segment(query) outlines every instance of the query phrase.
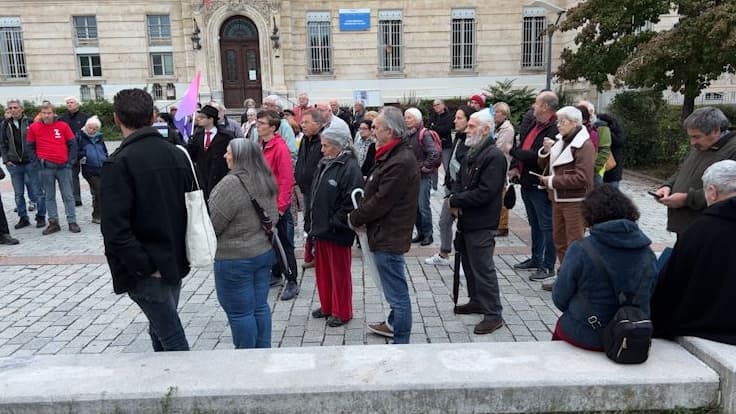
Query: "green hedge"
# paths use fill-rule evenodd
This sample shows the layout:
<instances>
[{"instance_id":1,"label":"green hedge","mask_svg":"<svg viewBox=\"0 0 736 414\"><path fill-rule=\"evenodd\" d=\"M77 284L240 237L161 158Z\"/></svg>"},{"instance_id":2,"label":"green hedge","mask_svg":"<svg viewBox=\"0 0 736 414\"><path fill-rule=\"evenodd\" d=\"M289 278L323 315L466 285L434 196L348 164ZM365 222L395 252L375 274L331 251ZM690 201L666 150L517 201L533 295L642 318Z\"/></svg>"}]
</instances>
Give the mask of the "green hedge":
<instances>
[{"instance_id":1,"label":"green hedge","mask_svg":"<svg viewBox=\"0 0 736 414\"><path fill-rule=\"evenodd\" d=\"M690 149L689 140L681 125L681 106L668 105L663 99L660 91L628 91L619 94L615 97L610 107L611 112L621 124L625 132L627 139L625 149L626 167L655 167L679 164ZM715 105L728 117L732 125L736 125L736 105Z\"/></svg>"},{"instance_id":2,"label":"green hedge","mask_svg":"<svg viewBox=\"0 0 736 414\"><path fill-rule=\"evenodd\" d=\"M111 102L104 100L99 101L91 101L83 103L81 107L82 111L90 115L97 115L102 124L102 130L105 140L122 140L122 135L120 129L114 124L113 115L113 106ZM28 101L23 101L25 115L33 119L40 111L40 104ZM66 105L55 106L55 112L59 116L67 112ZM4 113L4 106L0 105L0 112Z\"/></svg>"}]
</instances>

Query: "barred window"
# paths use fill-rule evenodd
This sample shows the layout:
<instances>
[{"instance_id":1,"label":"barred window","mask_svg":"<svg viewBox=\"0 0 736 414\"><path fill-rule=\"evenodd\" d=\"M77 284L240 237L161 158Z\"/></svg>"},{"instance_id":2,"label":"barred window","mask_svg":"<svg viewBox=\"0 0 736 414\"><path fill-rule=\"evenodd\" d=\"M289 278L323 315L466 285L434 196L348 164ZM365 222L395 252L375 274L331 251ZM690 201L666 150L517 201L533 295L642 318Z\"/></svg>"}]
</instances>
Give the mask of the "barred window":
<instances>
[{"instance_id":1,"label":"barred window","mask_svg":"<svg viewBox=\"0 0 736 414\"><path fill-rule=\"evenodd\" d=\"M98 38L98 30L95 16L74 16L73 19L74 31L76 46L96 45Z\"/></svg>"},{"instance_id":2,"label":"barred window","mask_svg":"<svg viewBox=\"0 0 736 414\"><path fill-rule=\"evenodd\" d=\"M88 85L81 85L80 88L80 98L82 102L87 102L91 100L91 94L90 89Z\"/></svg>"},{"instance_id":3,"label":"barred window","mask_svg":"<svg viewBox=\"0 0 736 414\"><path fill-rule=\"evenodd\" d=\"M521 67L529 69L542 69L544 64L546 17L546 11L543 9L524 9L523 26L522 53Z\"/></svg>"},{"instance_id":4,"label":"barred window","mask_svg":"<svg viewBox=\"0 0 736 414\"><path fill-rule=\"evenodd\" d=\"M331 34L331 24L329 12L312 12L307 14L308 60L308 69L310 74L327 74L332 73Z\"/></svg>"},{"instance_id":5,"label":"barred window","mask_svg":"<svg viewBox=\"0 0 736 414\"><path fill-rule=\"evenodd\" d=\"M169 15L147 15L147 21L149 45L171 45L171 31Z\"/></svg>"},{"instance_id":6,"label":"barred window","mask_svg":"<svg viewBox=\"0 0 736 414\"><path fill-rule=\"evenodd\" d=\"M21 27L21 21L19 17L0 17L0 74L3 79L25 79L27 75L26 61L24 51L23 39Z\"/></svg>"},{"instance_id":7,"label":"barred window","mask_svg":"<svg viewBox=\"0 0 736 414\"><path fill-rule=\"evenodd\" d=\"M174 84L172 83L167 83L166 88L166 99L171 100L175 100L176 98L176 89Z\"/></svg>"},{"instance_id":8,"label":"barred window","mask_svg":"<svg viewBox=\"0 0 736 414\"><path fill-rule=\"evenodd\" d=\"M378 12L378 16L379 70L385 72L401 72L403 60L402 57L403 53L402 30L402 12L399 10L386 10Z\"/></svg>"},{"instance_id":9,"label":"barred window","mask_svg":"<svg viewBox=\"0 0 736 414\"><path fill-rule=\"evenodd\" d=\"M163 98L163 90L162 85L158 83L154 83L152 89L152 96L154 100L162 100Z\"/></svg>"},{"instance_id":10,"label":"barred window","mask_svg":"<svg viewBox=\"0 0 736 414\"><path fill-rule=\"evenodd\" d=\"M151 53L151 68L153 76L174 76L173 58L173 54L169 52L165 53Z\"/></svg>"},{"instance_id":11,"label":"barred window","mask_svg":"<svg viewBox=\"0 0 736 414\"><path fill-rule=\"evenodd\" d=\"M98 84L98 85L95 86L95 99L98 101L103 101L105 98L104 94L104 90L103 86Z\"/></svg>"},{"instance_id":12,"label":"barred window","mask_svg":"<svg viewBox=\"0 0 736 414\"><path fill-rule=\"evenodd\" d=\"M100 56L95 54L96 55L78 55L79 64L81 77L98 77L102 76Z\"/></svg>"},{"instance_id":13,"label":"barred window","mask_svg":"<svg viewBox=\"0 0 736 414\"><path fill-rule=\"evenodd\" d=\"M475 63L475 9L452 9L452 70L470 70L474 69Z\"/></svg>"}]
</instances>

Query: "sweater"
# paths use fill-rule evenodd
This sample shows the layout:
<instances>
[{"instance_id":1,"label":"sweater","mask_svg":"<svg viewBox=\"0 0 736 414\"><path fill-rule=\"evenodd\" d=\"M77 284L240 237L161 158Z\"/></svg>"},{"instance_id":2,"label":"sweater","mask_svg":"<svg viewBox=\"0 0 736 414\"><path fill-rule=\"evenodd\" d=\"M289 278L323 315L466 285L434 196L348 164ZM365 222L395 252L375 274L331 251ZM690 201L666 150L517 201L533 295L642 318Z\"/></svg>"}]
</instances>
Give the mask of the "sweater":
<instances>
[{"instance_id":1,"label":"sweater","mask_svg":"<svg viewBox=\"0 0 736 414\"><path fill-rule=\"evenodd\" d=\"M736 160L736 131L726 131L720 141L713 145L710 149L702 152L692 147L688 154L675 173L664 185L671 187L671 193L687 193L685 206L678 208L668 208L668 217L667 230L677 233L684 232L695 219L699 216L706 205L702 181L702 175L709 166L719 161L727 159Z\"/></svg>"},{"instance_id":2,"label":"sweater","mask_svg":"<svg viewBox=\"0 0 736 414\"><path fill-rule=\"evenodd\" d=\"M215 187L210 195L209 203L210 215L217 239L216 260L241 259L256 257L271 249L271 245L262 228L260 218L251 201L251 195L255 198L273 220L277 219L277 214L275 194L270 196L264 193L256 193L249 173L242 171L234 172L230 171ZM243 181L248 187L249 195L244 186Z\"/></svg>"}]
</instances>

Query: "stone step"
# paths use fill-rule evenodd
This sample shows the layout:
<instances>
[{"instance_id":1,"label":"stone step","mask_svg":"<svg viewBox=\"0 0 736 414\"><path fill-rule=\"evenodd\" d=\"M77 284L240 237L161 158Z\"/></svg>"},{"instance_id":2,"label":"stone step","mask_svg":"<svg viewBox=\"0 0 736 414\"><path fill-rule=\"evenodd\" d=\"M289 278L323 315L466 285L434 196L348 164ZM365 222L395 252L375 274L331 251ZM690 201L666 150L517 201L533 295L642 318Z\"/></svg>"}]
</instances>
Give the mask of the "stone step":
<instances>
[{"instance_id":1,"label":"stone step","mask_svg":"<svg viewBox=\"0 0 736 414\"><path fill-rule=\"evenodd\" d=\"M584 351L562 342L539 342L355 346L287 348L264 350L242 350L104 355L73 355L0 358L0 412L73 413L194 412L323 413L340 412L363 413L435 413L546 412L651 410L706 407L718 401L719 379L716 373L674 342L655 340L647 363L633 366L616 365L600 353Z\"/></svg>"}]
</instances>

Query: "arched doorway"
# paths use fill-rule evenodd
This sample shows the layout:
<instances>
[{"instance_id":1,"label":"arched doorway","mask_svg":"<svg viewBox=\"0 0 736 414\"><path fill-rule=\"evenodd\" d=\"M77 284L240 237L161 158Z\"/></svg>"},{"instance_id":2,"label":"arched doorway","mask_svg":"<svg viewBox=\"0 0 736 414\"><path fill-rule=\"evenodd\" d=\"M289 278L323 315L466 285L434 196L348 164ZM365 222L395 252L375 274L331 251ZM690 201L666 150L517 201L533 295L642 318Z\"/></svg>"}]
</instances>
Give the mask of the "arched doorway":
<instances>
[{"instance_id":1,"label":"arched doorway","mask_svg":"<svg viewBox=\"0 0 736 414\"><path fill-rule=\"evenodd\" d=\"M243 16L234 16L224 22L220 31L220 43L224 99L224 105L229 108L241 108L246 98L253 98L256 102L259 107L262 99L262 88L258 31L254 23L249 19Z\"/></svg>"}]
</instances>

